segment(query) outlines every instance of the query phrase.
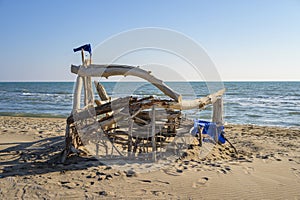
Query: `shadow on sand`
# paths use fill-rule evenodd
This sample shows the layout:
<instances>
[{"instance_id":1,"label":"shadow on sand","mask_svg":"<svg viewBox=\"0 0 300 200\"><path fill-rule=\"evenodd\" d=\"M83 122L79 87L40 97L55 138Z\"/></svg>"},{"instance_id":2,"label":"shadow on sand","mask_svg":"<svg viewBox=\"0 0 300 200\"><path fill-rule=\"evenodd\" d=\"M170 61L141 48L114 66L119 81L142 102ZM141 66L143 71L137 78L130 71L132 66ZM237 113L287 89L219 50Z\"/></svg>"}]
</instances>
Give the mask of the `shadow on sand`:
<instances>
[{"instance_id":1,"label":"shadow on sand","mask_svg":"<svg viewBox=\"0 0 300 200\"><path fill-rule=\"evenodd\" d=\"M10 176L26 176L31 175L44 174L52 172L58 172L63 173L67 170L79 170L86 169L92 166L97 166L104 165L96 159L92 157L84 156L86 157L73 156L71 155L64 164L60 164L61 155L64 145L64 136L58 136L37 140L39 141L28 142L0 143L0 145L15 145L7 148L0 150L0 168L2 171L0 178L4 178Z\"/></svg>"}]
</instances>

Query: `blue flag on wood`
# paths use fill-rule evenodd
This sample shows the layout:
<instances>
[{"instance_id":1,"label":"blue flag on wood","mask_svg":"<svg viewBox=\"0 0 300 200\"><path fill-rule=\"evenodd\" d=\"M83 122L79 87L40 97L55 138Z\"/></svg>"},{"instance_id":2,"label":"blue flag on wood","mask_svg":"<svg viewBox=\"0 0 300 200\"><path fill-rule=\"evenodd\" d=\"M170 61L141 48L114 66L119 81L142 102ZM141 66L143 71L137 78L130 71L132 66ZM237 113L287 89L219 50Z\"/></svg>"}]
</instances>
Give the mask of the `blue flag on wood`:
<instances>
[{"instance_id":1,"label":"blue flag on wood","mask_svg":"<svg viewBox=\"0 0 300 200\"><path fill-rule=\"evenodd\" d=\"M91 53L92 55L91 45L90 44L86 44L77 48L74 48L73 50L74 52L81 51L82 48L84 51L88 51L90 55Z\"/></svg>"}]
</instances>

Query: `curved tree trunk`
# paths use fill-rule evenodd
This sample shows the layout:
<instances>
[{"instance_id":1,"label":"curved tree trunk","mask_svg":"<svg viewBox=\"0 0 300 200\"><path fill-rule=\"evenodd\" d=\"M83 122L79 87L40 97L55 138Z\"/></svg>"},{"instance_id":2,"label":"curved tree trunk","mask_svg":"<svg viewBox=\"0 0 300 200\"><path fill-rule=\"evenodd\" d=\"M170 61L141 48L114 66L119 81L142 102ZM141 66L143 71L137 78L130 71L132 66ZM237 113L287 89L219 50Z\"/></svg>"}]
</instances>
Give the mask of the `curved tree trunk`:
<instances>
[{"instance_id":1,"label":"curved tree trunk","mask_svg":"<svg viewBox=\"0 0 300 200\"><path fill-rule=\"evenodd\" d=\"M173 99L177 102L181 102L182 98L181 95L174 91L165 84L162 80L158 79L150 74L151 73L150 71L146 71L138 67L129 66L123 65L97 65L93 64L91 65L90 65L86 68L82 66L71 65L71 72L79 75L80 76L99 77L103 77L107 78L111 76L116 76L120 75L125 76L135 76L146 80L151 83L159 89L165 94Z\"/></svg>"}]
</instances>

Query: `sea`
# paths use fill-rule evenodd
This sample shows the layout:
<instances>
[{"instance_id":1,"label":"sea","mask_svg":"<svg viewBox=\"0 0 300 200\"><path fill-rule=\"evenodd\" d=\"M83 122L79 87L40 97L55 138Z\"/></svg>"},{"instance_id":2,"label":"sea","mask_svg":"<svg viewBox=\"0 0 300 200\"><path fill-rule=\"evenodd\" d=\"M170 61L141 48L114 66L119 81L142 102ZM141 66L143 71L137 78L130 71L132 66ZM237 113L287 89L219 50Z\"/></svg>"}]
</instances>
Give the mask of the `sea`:
<instances>
[{"instance_id":1,"label":"sea","mask_svg":"<svg viewBox=\"0 0 300 200\"><path fill-rule=\"evenodd\" d=\"M226 88L226 92L224 96L224 119L226 123L233 124L248 124L269 126L292 127L300 128L300 82L223 82L221 85ZM72 108L73 94L75 82L0 82L0 116L7 116L46 117L61 117L65 118L70 115ZM154 86L146 82L105 82L104 80L103 84L109 96L113 98L128 96L132 96L143 97L151 95L163 99L169 99ZM205 96L213 92L210 87L210 83L202 82L166 82L168 86L182 95L183 99L193 99ZM211 120L212 112L212 106L208 106L204 111L195 110L185 111L184 115L189 118L194 119ZM94 91L95 98L98 99L96 91Z\"/></svg>"}]
</instances>

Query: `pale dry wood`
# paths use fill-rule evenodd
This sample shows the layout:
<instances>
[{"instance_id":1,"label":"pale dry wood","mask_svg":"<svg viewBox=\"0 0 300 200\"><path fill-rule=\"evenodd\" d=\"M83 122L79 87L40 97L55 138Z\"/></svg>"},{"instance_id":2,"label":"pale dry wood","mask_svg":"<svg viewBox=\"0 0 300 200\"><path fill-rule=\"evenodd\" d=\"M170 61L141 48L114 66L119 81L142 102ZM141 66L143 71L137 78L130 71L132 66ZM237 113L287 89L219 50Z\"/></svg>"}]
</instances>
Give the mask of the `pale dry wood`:
<instances>
[{"instance_id":1,"label":"pale dry wood","mask_svg":"<svg viewBox=\"0 0 300 200\"><path fill-rule=\"evenodd\" d=\"M76 82L73 98L73 111L79 109L80 109L81 95L82 88L83 82L83 78L80 76L78 76Z\"/></svg>"},{"instance_id":2,"label":"pale dry wood","mask_svg":"<svg viewBox=\"0 0 300 200\"><path fill-rule=\"evenodd\" d=\"M86 98L85 96L86 100L86 104L87 103L86 105L92 105L94 104L94 97L92 85L91 77L86 77L86 86L85 84Z\"/></svg>"},{"instance_id":3,"label":"pale dry wood","mask_svg":"<svg viewBox=\"0 0 300 200\"><path fill-rule=\"evenodd\" d=\"M107 78L111 76L135 76L146 80L151 83L159 89L165 94L173 99L178 102L181 102L182 97L181 96L181 95L174 91L170 88L161 80L151 75L149 71L146 71L138 67L129 66L123 65L99 65L91 64L87 69L83 66L81 66L71 65L71 72L79 75L80 76L99 77L103 77Z\"/></svg>"},{"instance_id":4,"label":"pale dry wood","mask_svg":"<svg viewBox=\"0 0 300 200\"><path fill-rule=\"evenodd\" d=\"M213 114L212 121L216 123L219 127L220 126L224 124L223 115L223 101L222 97L219 97L213 104Z\"/></svg>"},{"instance_id":5,"label":"pale dry wood","mask_svg":"<svg viewBox=\"0 0 300 200\"><path fill-rule=\"evenodd\" d=\"M110 97L108 96L106 91L104 87L100 82L96 81L94 81L94 84L96 88L98 94L102 102L103 101L109 101L110 99Z\"/></svg>"},{"instance_id":6,"label":"pale dry wood","mask_svg":"<svg viewBox=\"0 0 300 200\"><path fill-rule=\"evenodd\" d=\"M111 99L107 94L107 93L104 87L100 82L96 81L94 81L94 84L96 88L96 90L98 94L98 97L99 95L101 101L99 101L95 101L98 106L102 104L101 103L102 100L103 101L106 103L110 101ZM107 117L112 115L113 113L114 112L110 112L106 113L106 115ZM113 124L108 128L113 128L117 126L117 124Z\"/></svg>"},{"instance_id":7,"label":"pale dry wood","mask_svg":"<svg viewBox=\"0 0 300 200\"><path fill-rule=\"evenodd\" d=\"M182 100L182 102L180 103L175 103L171 105L170 106L171 109L187 110L196 109L200 109L200 110L204 109L207 105L212 104L218 99L218 97L222 96L224 94L225 90L226 89L221 89L215 93L208 95L205 97L200 98L193 100Z\"/></svg>"},{"instance_id":8,"label":"pale dry wood","mask_svg":"<svg viewBox=\"0 0 300 200\"><path fill-rule=\"evenodd\" d=\"M125 97L123 98L119 98L114 100L114 101L104 104L95 107L95 111L96 115L98 115L105 114L112 111L113 110L120 110L118 109L123 108L127 106L128 106L128 104L130 97ZM73 114L72 114L68 117L67 122L69 124L75 123L74 122ZM84 112L80 112L82 113L82 116L84 116ZM88 116L88 113L87 114Z\"/></svg>"},{"instance_id":9,"label":"pale dry wood","mask_svg":"<svg viewBox=\"0 0 300 200\"><path fill-rule=\"evenodd\" d=\"M217 127L223 125L223 101L222 97L218 97L216 101L213 104L213 114L212 121L216 123ZM214 135L215 135L214 141L215 140L217 142L219 138L219 134L218 134L217 130L214 131L216 131Z\"/></svg>"},{"instance_id":10,"label":"pale dry wood","mask_svg":"<svg viewBox=\"0 0 300 200\"><path fill-rule=\"evenodd\" d=\"M225 89L221 89L223 90L220 90L215 93L209 95L205 97L200 98L193 100L182 100L182 102L177 102L164 100L160 100L150 101L149 103L141 104L140 108L141 107L143 109L151 109L152 105L155 105L157 109L158 108L161 108L177 110L185 110L198 109L203 110L207 105L212 104L217 100L217 98L223 95L225 91Z\"/></svg>"},{"instance_id":11,"label":"pale dry wood","mask_svg":"<svg viewBox=\"0 0 300 200\"><path fill-rule=\"evenodd\" d=\"M151 124L151 135L152 139L151 137L152 147L152 153L153 151L152 157L153 161L156 161L156 147L155 136L156 132L155 125L156 122L155 117L155 107L153 104L152 109Z\"/></svg>"},{"instance_id":12,"label":"pale dry wood","mask_svg":"<svg viewBox=\"0 0 300 200\"><path fill-rule=\"evenodd\" d=\"M88 101L88 92L87 87L88 77L83 76L82 78L83 80L84 96L84 106L87 106L89 102ZM84 49L81 49L81 55L83 68L84 67L86 68L87 65L86 64L84 53Z\"/></svg>"}]
</instances>

